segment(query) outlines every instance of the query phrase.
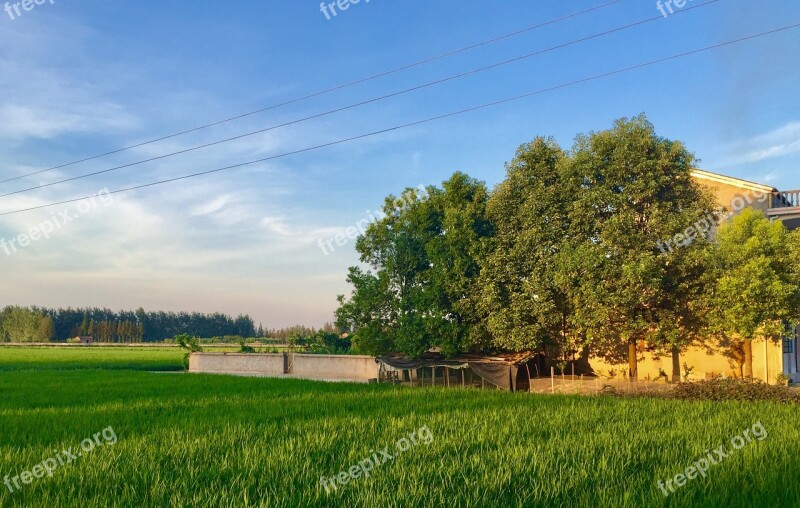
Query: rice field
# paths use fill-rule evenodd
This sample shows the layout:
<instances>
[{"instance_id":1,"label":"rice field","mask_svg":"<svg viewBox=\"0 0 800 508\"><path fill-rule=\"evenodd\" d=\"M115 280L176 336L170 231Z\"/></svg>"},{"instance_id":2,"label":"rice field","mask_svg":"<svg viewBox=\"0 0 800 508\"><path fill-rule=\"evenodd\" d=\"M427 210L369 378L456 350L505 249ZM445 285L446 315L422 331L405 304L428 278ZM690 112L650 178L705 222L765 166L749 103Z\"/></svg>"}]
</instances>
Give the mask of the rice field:
<instances>
[{"instance_id":1,"label":"rice field","mask_svg":"<svg viewBox=\"0 0 800 508\"><path fill-rule=\"evenodd\" d=\"M147 363L170 366L171 358L143 358L141 352L134 353L131 370L121 370L120 351L104 352L110 357L105 371L99 358L82 357L69 371L48 352L42 356L42 370L31 369L38 352L29 352L25 370L3 368L0 377L0 478L13 477L69 449L80 451L84 439L95 437L94 449L12 492L0 484L0 506L292 506L597 506L601 507L722 506L728 507L799 506L800 411L794 406L766 403L719 403L629 398L534 395L472 390L319 383L310 381L142 372ZM425 427L431 439L412 446L361 476L327 491L322 483L384 449L397 450L397 441ZM665 498L655 482L670 479L722 444L729 456ZM768 435L732 451L731 439L760 421ZM97 433L112 428L114 445ZM0 365L13 363L2 349Z\"/></svg>"},{"instance_id":2,"label":"rice field","mask_svg":"<svg viewBox=\"0 0 800 508\"><path fill-rule=\"evenodd\" d=\"M63 370L86 369L125 370L170 371L184 370L183 359L185 352L177 347L73 347L0 347L0 371L35 370Z\"/></svg>"}]
</instances>

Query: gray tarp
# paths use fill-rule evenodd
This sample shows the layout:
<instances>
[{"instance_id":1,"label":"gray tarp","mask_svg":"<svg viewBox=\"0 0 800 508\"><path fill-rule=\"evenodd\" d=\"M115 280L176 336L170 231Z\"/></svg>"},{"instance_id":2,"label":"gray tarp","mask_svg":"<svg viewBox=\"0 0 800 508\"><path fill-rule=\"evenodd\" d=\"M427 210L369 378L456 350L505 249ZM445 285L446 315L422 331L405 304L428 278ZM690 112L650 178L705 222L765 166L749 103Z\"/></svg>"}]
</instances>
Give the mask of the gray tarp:
<instances>
[{"instance_id":1,"label":"gray tarp","mask_svg":"<svg viewBox=\"0 0 800 508\"><path fill-rule=\"evenodd\" d=\"M415 359L409 359L396 356L378 358L378 360L391 367L402 370L423 368L444 367L459 369L469 368L476 374L490 383L508 391L515 391L518 366L497 362L461 361L457 359L449 360L430 355Z\"/></svg>"}]
</instances>

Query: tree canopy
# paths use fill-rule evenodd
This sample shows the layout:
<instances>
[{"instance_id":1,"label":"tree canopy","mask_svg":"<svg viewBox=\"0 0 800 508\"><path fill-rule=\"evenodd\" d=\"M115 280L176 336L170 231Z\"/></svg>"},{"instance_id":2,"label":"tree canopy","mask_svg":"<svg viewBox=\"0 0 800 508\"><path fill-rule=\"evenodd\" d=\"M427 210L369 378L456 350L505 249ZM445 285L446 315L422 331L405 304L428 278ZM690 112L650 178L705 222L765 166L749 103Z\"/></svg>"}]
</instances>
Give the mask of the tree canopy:
<instances>
[{"instance_id":1,"label":"tree canopy","mask_svg":"<svg viewBox=\"0 0 800 508\"><path fill-rule=\"evenodd\" d=\"M743 377L752 377L752 341L757 339L766 340L776 340L781 338L789 324L795 325L800 319L800 231L789 233L781 221L770 222L761 211L747 208L719 228L714 253L716 276L708 294L712 328L727 343L741 352L740 359L744 368Z\"/></svg>"},{"instance_id":2,"label":"tree canopy","mask_svg":"<svg viewBox=\"0 0 800 508\"><path fill-rule=\"evenodd\" d=\"M551 138L539 137L521 146L507 167L505 179L490 192L485 184L458 172L439 187L430 186L427 200L411 200L412 206L396 208L394 195L387 198L384 219L370 226L355 246L366 268L350 267L351 296L340 296L336 324L355 333L354 346L367 353L401 352L414 357L435 348L448 355L464 351L533 350L561 357L589 352L617 363L627 357L630 377L635 378L642 347L674 356L692 343L702 344L721 329L746 337L758 331L776 333L779 321L800 320L800 286L794 285L800 270L798 234L789 235L778 225L759 225L749 211L720 231L720 243L716 248L706 229L689 227L720 218L722 212L712 193L691 178L698 161L681 143L658 136L644 115L616 121L611 129L577 137L571 150L564 150ZM723 306L741 292L746 296L735 309ZM681 376L676 362L672 377Z\"/></svg>"}]
</instances>

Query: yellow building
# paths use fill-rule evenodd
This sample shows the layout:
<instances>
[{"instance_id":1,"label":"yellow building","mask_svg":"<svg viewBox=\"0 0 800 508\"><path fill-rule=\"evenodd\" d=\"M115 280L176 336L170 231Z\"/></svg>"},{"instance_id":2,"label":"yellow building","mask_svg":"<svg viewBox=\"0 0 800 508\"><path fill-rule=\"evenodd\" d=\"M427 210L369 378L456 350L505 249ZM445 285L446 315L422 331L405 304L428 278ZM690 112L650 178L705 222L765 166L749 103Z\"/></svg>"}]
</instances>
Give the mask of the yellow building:
<instances>
[{"instance_id":1,"label":"yellow building","mask_svg":"<svg viewBox=\"0 0 800 508\"><path fill-rule=\"evenodd\" d=\"M772 220L782 220L790 230L800 228L800 190L782 192L772 187L702 170L694 170L693 175L697 182L714 191L719 204L727 209L730 217L749 207L761 210ZM753 377L774 384L779 374L789 376L795 382L800 382L800 354L798 338L799 326L780 343L762 341L753 343ZM679 364L683 373L685 364L691 371L688 380L708 379L720 376L729 377L740 377L739 367L735 361L725 356L722 351L692 347L680 354ZM663 379L663 373L671 377L673 370L673 359L671 354L660 357L654 353L644 352L640 359L638 369L639 379ZM598 374L605 375L612 370L618 373L627 372L627 365L611 365L592 357L589 365ZM693 234L698 234L707 227L703 224L699 224L659 248L670 249Z\"/></svg>"}]
</instances>

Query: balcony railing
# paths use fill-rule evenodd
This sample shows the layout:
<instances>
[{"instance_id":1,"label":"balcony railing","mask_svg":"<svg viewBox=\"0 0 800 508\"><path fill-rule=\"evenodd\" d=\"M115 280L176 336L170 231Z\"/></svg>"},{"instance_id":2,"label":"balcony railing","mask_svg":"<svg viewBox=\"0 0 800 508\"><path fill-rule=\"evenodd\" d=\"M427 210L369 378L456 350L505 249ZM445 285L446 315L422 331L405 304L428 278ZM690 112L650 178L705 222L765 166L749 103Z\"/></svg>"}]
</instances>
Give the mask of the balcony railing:
<instances>
[{"instance_id":1,"label":"balcony railing","mask_svg":"<svg viewBox=\"0 0 800 508\"><path fill-rule=\"evenodd\" d=\"M789 191L777 192L771 194L770 207L771 209L786 208L800 208L800 190L793 190Z\"/></svg>"}]
</instances>

